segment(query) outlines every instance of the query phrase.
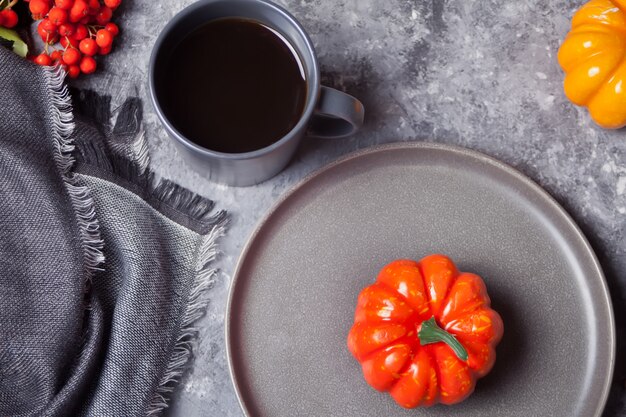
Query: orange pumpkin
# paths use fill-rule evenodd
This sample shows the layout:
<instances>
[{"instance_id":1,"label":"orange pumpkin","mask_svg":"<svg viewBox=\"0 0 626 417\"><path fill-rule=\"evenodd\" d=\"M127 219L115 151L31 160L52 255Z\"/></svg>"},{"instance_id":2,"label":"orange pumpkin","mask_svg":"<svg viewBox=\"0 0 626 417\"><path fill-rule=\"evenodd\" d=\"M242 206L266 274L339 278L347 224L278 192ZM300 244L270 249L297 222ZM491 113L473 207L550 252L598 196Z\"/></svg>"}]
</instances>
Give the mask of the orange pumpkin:
<instances>
[{"instance_id":1,"label":"orange pumpkin","mask_svg":"<svg viewBox=\"0 0 626 417\"><path fill-rule=\"evenodd\" d=\"M500 315L492 309L484 282L478 275L459 272L452 260L442 254L429 255L418 262L410 260L396 260L384 267L373 284L363 289L358 297L354 324L349 333L347 342L349 350L361 365L365 380L375 389L388 392L398 404L404 407L429 406L439 403L450 405L464 400L473 392L477 379L487 374L494 364L496 354L495 349L503 334L503 324Z\"/></svg>"},{"instance_id":2,"label":"orange pumpkin","mask_svg":"<svg viewBox=\"0 0 626 417\"><path fill-rule=\"evenodd\" d=\"M574 15L571 29L560 48L558 54L559 63L566 74L564 84L565 94L574 104L587 107L593 120L604 128L620 128L626 125L626 0L591 0L580 8Z\"/></svg>"}]
</instances>

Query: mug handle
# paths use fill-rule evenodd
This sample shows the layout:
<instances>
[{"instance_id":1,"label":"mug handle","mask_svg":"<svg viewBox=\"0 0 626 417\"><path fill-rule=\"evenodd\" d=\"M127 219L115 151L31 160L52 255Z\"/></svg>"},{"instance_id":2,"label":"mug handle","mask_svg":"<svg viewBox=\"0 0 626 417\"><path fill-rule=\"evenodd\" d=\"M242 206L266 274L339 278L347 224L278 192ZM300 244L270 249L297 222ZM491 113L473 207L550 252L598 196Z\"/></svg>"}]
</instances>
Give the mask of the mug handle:
<instances>
[{"instance_id":1,"label":"mug handle","mask_svg":"<svg viewBox=\"0 0 626 417\"><path fill-rule=\"evenodd\" d=\"M357 132L363 124L364 116L364 106L360 101L352 96L332 88L322 86L316 109L309 125L307 136L314 138L341 138L349 136Z\"/></svg>"}]
</instances>

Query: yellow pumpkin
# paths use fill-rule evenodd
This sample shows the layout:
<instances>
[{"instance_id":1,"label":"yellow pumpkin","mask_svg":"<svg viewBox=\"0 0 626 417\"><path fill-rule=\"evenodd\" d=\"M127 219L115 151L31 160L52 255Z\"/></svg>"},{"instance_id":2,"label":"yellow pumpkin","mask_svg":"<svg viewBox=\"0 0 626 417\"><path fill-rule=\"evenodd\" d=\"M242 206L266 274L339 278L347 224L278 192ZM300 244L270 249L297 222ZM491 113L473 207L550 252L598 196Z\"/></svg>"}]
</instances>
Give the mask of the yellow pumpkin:
<instances>
[{"instance_id":1,"label":"yellow pumpkin","mask_svg":"<svg viewBox=\"0 0 626 417\"><path fill-rule=\"evenodd\" d=\"M564 89L566 95L574 104L587 107L593 120L604 128L620 128L626 125L626 0L591 0L580 8L573 17L571 30L566 37L558 52L558 61L565 73Z\"/></svg>"}]
</instances>

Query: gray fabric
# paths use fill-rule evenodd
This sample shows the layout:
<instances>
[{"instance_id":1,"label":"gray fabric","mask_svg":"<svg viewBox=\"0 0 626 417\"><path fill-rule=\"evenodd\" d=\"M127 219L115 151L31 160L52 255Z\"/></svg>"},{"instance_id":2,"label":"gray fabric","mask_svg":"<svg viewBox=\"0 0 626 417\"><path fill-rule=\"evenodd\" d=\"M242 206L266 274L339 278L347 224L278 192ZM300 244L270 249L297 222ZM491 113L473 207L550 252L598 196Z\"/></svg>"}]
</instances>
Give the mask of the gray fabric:
<instances>
[{"instance_id":1,"label":"gray fabric","mask_svg":"<svg viewBox=\"0 0 626 417\"><path fill-rule=\"evenodd\" d=\"M55 145L52 140L52 102L41 71L33 65L25 62L0 48L0 170L0 416L38 414L45 408L55 408L60 400L57 395L70 378L70 372L78 356L83 332L83 294L85 290L84 259L75 213L59 168L55 162Z\"/></svg>"},{"instance_id":2,"label":"gray fabric","mask_svg":"<svg viewBox=\"0 0 626 417\"><path fill-rule=\"evenodd\" d=\"M0 416L137 416L160 413L166 405L167 397L185 368L195 334L193 322L203 314L203 291L210 287L214 273L210 266L215 254L215 242L224 230L225 213L213 211L213 203L166 181L157 181L147 168L146 148L138 131L140 116L139 103L131 102L114 127L102 123L111 113L102 100L82 119L73 120L60 76L47 69L34 66L0 47L0 269ZM70 156L74 141L78 149Z\"/></svg>"}]
</instances>

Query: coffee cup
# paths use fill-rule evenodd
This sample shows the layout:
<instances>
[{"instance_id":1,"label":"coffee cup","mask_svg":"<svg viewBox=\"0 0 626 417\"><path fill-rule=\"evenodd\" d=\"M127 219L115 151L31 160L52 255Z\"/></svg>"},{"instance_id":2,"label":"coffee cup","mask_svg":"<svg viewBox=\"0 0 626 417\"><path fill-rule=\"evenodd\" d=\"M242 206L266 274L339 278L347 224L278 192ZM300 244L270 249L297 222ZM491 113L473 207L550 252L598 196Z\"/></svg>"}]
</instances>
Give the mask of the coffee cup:
<instances>
[{"instance_id":1,"label":"coffee cup","mask_svg":"<svg viewBox=\"0 0 626 417\"><path fill-rule=\"evenodd\" d=\"M348 94L321 85L319 65L312 42L300 23L282 7L265 0L201 0L185 8L166 25L154 45L149 66L149 89L152 103L160 120L182 155L198 172L213 181L234 186L247 186L260 183L276 175L289 163L303 138L341 138L354 134L363 124L364 108L361 102ZM304 88L297 88L297 74L286 64L280 64L282 59L289 60L287 49L293 53L292 59L303 79ZM255 61L234 53L260 55ZM282 46L272 39L273 34L285 42ZM201 35L217 42L202 42ZM214 36L227 36L222 43ZM269 77L267 82L256 73ZM238 63L230 68L229 60ZM238 82L238 75L247 79ZM194 77L199 78L193 83L188 82ZM262 102L267 95L268 105Z\"/></svg>"}]
</instances>

